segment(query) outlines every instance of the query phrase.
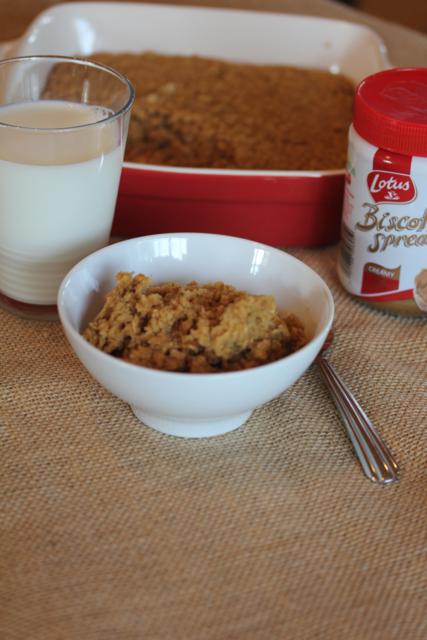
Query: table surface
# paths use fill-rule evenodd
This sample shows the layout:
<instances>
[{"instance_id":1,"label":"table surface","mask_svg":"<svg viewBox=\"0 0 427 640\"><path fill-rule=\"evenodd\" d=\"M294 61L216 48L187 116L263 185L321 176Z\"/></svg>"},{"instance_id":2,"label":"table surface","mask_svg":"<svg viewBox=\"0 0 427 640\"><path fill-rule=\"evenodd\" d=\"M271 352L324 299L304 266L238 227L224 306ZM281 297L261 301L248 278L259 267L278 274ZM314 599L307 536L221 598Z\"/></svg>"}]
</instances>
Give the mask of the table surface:
<instances>
[{"instance_id":1,"label":"table surface","mask_svg":"<svg viewBox=\"0 0 427 640\"><path fill-rule=\"evenodd\" d=\"M58 324L22 320L0 311L0 431L2 439L0 497L0 636L2 640L317 640L423 640L427 637L426 434L426 363L427 327L425 319L404 319L373 311L350 299L337 283L335 246L313 249L294 248L291 252L316 269L330 285L336 302L336 340L329 357L357 395L394 452L403 470L398 484L381 489L364 478L316 370L312 368L285 394L257 410L243 428L224 436L203 440L178 440L155 432L137 422L129 407L100 388L81 367L68 346ZM383 37L395 65L427 65L427 38L413 31L367 16L327 0L236 0L232 2L196 2L192 4L295 12L346 18L371 25ZM50 0L1 0L0 41L18 37L36 14L55 3Z\"/></svg>"}]
</instances>

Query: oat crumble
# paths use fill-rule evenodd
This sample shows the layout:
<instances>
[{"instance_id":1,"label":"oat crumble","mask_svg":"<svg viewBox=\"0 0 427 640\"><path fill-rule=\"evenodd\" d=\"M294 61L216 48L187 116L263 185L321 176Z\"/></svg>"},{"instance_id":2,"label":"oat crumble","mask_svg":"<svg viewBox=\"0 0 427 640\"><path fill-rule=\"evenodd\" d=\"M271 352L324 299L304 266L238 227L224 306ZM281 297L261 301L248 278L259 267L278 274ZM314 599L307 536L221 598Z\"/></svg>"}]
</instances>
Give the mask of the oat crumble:
<instances>
[{"instance_id":1,"label":"oat crumble","mask_svg":"<svg viewBox=\"0 0 427 640\"><path fill-rule=\"evenodd\" d=\"M162 370L201 373L232 371L250 368L279 359L297 350L306 343L304 329L300 321L293 315L279 313L273 296L248 294L222 282L203 284L192 282L185 285L173 282L156 284L143 274L134 275L126 271L116 275L117 284L107 296L103 308L83 332L83 336L93 345L105 352L134 364Z\"/></svg>"},{"instance_id":2,"label":"oat crumble","mask_svg":"<svg viewBox=\"0 0 427 640\"><path fill-rule=\"evenodd\" d=\"M354 86L345 76L321 70L277 65L263 65L236 63L196 56L163 55L151 52L137 54L97 52L90 59L110 66L125 74L133 84L136 94L131 116L125 159L132 162L184 167L251 170L319 170L342 169L346 166L347 134L352 117ZM45 95L53 84L62 84L67 99L73 99L71 78L62 74L60 66L53 70Z\"/></svg>"}]
</instances>

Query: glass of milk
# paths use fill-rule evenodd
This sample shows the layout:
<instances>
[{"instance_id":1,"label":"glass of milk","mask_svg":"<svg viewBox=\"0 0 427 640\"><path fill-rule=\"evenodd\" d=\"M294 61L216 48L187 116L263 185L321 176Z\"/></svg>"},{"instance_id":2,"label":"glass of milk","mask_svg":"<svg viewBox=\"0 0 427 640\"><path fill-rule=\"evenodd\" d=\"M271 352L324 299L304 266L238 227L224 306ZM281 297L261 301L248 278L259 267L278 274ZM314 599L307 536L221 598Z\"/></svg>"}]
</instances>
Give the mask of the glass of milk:
<instances>
[{"instance_id":1,"label":"glass of milk","mask_svg":"<svg viewBox=\"0 0 427 640\"><path fill-rule=\"evenodd\" d=\"M19 315L41 318L56 317L56 298L59 285L70 268L84 256L106 245L109 240L119 183L130 112L134 98L133 88L125 77L111 68L79 59L53 56L38 56L9 59L0 62L0 305Z\"/></svg>"}]
</instances>

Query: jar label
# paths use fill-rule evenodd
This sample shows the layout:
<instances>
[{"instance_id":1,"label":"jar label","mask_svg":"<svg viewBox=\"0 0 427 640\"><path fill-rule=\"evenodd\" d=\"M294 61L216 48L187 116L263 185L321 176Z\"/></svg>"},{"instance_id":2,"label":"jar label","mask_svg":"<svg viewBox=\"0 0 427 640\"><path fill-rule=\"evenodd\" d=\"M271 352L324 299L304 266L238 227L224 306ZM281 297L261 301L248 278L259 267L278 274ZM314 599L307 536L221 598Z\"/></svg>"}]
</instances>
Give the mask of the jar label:
<instances>
[{"instance_id":1,"label":"jar label","mask_svg":"<svg viewBox=\"0 0 427 640\"><path fill-rule=\"evenodd\" d=\"M379 302L413 300L421 311L427 312L427 158L411 157L375 148L362 142L364 146L371 149L371 153L357 153L350 136L348 163L344 200L339 265L340 279L349 292L364 299Z\"/></svg>"},{"instance_id":2,"label":"jar label","mask_svg":"<svg viewBox=\"0 0 427 640\"><path fill-rule=\"evenodd\" d=\"M383 149L378 149L373 158L373 170L368 173L367 178L367 185L372 198L375 203L408 203L415 199L416 195L416 190L415 185L410 175L411 167L411 157L398 154L391 154Z\"/></svg>"}]
</instances>

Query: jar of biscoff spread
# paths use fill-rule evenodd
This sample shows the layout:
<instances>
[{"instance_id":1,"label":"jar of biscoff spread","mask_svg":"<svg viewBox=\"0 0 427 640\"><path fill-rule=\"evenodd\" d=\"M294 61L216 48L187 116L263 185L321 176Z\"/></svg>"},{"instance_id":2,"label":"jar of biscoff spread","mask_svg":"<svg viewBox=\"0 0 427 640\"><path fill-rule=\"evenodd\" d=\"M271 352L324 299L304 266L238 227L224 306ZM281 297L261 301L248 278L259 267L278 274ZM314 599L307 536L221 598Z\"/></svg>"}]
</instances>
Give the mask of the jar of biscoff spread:
<instances>
[{"instance_id":1,"label":"jar of biscoff spread","mask_svg":"<svg viewBox=\"0 0 427 640\"><path fill-rule=\"evenodd\" d=\"M353 121L349 134L349 146L341 234L341 240L338 270L340 280L348 292L367 303L382 309L407 315L427 315L427 68L396 68L374 74L363 80L356 90Z\"/></svg>"}]
</instances>

